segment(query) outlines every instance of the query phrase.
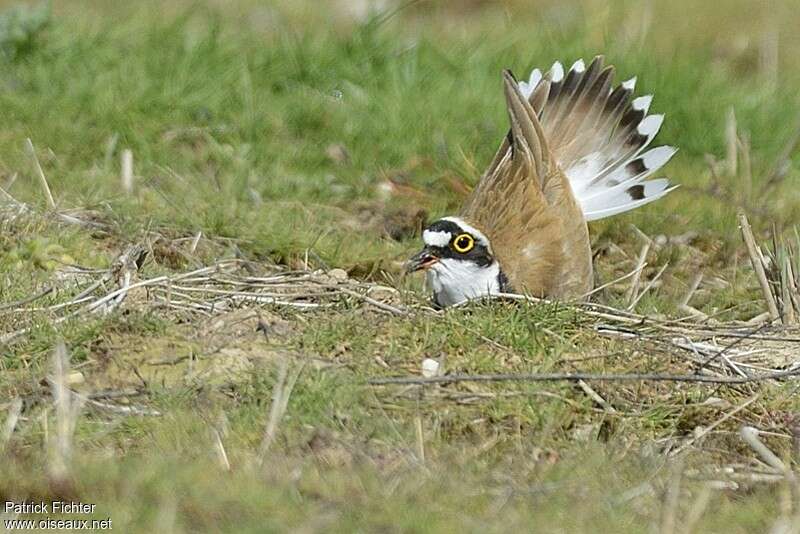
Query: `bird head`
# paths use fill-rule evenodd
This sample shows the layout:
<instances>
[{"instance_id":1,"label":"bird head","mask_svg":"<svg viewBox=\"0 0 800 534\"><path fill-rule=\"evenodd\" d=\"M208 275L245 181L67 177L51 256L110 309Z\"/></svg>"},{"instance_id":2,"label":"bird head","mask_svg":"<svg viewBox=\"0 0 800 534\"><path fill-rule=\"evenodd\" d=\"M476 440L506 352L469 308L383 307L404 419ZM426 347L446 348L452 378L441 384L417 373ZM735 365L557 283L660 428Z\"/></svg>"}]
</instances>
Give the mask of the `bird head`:
<instances>
[{"instance_id":1,"label":"bird head","mask_svg":"<svg viewBox=\"0 0 800 534\"><path fill-rule=\"evenodd\" d=\"M433 290L435 301L442 306L452 305L462 301L483 296L501 291L502 277L499 266L492 253L491 245L487 236L461 219L454 217L445 217L430 224L423 232L424 248L407 261L407 272L426 271L427 281Z\"/></svg>"}]
</instances>

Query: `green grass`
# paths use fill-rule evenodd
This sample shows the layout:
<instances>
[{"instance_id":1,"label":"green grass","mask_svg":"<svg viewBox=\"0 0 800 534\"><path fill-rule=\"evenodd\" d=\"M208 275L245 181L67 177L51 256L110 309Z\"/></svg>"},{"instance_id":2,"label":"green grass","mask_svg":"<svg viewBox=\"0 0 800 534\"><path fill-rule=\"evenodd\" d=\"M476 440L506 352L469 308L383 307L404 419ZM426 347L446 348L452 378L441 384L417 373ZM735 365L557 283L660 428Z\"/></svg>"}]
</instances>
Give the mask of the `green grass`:
<instances>
[{"instance_id":1,"label":"green grass","mask_svg":"<svg viewBox=\"0 0 800 534\"><path fill-rule=\"evenodd\" d=\"M420 291L420 280L401 279L401 263L418 245L419 219L452 213L488 163L507 128L499 74L506 67L525 77L532 67L604 53L622 80L637 74L639 94L655 93L652 111L668 115L658 141L681 148L664 173L682 187L656 204L591 226L600 283L632 270L643 242L636 231L669 238L649 252L646 280L669 262L661 280L636 307L638 312L672 317L697 272L706 277L691 305L722 320L749 319L763 310L735 220L736 210L746 209L761 238L799 224L797 153L785 177L769 190L764 185L797 126L800 45L793 3L780 0L769 10L757 2L730 0L723 9L688 2L418 2L390 15L352 16L342 2L249 1L97 2L85 0L53 4L50 15L24 8L0 25L0 186L40 213L0 221L0 335L23 327L28 320L1 308L51 285L59 289L36 303L55 304L76 296L78 286L63 277L65 264L106 269L127 244L148 241L154 252L142 276L156 276L235 256L299 268L309 250L311 267L342 267L354 277ZM423 358L439 359L448 371L468 373L587 372L670 372L677 364L658 344L603 338L584 314L563 305L474 305L438 316L388 317L352 303L327 312L262 311L290 326L287 334L265 340L249 318L225 317L223 325L135 309L57 324L41 313L30 334L0 349L0 408L17 395L30 400L0 463L0 500L69 498L97 504L97 517L111 517L120 531L507 531L513 529L566 532L763 532L798 508L787 485L742 482L738 489L708 489L706 468L744 462L754 455L734 433L744 423L775 433L764 440L782 457L791 457L790 424L800 406L790 386L763 387L759 401L724 422L696 448L672 460L667 449L749 399L756 390L660 384L592 385L618 412L602 411L577 385L557 383L478 384L409 390L365 385L368 377L418 373ZM162 415L135 418L88 407L77 426L71 484L60 486L47 476L47 445L56 425L46 385L50 353L63 338L86 391L143 387L147 396L130 400ZM715 190L706 155L725 159L724 119L731 108L750 150L752 181L721 173ZM278 373L275 362L288 356L298 379L263 468L256 461ZM49 215L24 139L31 138L60 209L89 210L108 227L104 232L63 225ZM120 154L126 148L135 154L135 193L127 196L120 187ZM626 306L624 282L597 295L601 303ZM207 235L190 257L170 239ZM213 428L220 433L232 470L220 468ZM777 68L764 61L772 34L778 38ZM404 188L387 199L381 187L388 179Z\"/></svg>"}]
</instances>

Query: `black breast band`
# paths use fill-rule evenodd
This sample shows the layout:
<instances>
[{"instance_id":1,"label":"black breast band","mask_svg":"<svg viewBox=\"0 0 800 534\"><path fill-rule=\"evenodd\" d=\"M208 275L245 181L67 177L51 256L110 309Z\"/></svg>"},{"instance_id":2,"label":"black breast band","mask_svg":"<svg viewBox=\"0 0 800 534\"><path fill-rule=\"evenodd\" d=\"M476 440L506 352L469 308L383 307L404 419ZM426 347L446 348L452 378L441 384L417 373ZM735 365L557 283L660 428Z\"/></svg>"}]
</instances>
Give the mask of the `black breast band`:
<instances>
[{"instance_id":1,"label":"black breast band","mask_svg":"<svg viewBox=\"0 0 800 534\"><path fill-rule=\"evenodd\" d=\"M508 279L504 272L500 269L498 276L498 283L500 290L500 292L505 293L513 293L513 289L511 287Z\"/></svg>"}]
</instances>

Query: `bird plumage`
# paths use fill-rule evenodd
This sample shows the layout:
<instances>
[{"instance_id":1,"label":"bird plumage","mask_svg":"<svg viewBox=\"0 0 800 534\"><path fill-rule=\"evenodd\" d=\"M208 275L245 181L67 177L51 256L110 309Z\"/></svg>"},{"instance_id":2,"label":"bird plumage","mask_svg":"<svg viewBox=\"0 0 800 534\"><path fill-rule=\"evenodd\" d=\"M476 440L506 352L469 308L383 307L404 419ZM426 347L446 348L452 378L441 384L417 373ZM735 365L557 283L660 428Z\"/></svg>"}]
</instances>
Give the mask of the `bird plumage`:
<instances>
[{"instance_id":1,"label":"bird plumage","mask_svg":"<svg viewBox=\"0 0 800 534\"><path fill-rule=\"evenodd\" d=\"M674 189L666 179L644 180L672 157L676 150L671 147L658 147L644 152L663 123L663 115L647 115L652 96L633 98L635 78L613 87L614 67L603 67L603 57L596 57L588 67L579 59L566 74L560 63L555 63L546 75L535 68L528 81L517 82L509 71L503 72L503 85L511 128L488 168L465 203L459 216L463 225L475 229L489 241L489 249L509 287L536 296L560 298L581 297L592 288L592 261L587 222L630 210L659 198ZM492 284L484 293L497 292L497 286ZM463 269L461 284L468 275Z\"/></svg>"}]
</instances>

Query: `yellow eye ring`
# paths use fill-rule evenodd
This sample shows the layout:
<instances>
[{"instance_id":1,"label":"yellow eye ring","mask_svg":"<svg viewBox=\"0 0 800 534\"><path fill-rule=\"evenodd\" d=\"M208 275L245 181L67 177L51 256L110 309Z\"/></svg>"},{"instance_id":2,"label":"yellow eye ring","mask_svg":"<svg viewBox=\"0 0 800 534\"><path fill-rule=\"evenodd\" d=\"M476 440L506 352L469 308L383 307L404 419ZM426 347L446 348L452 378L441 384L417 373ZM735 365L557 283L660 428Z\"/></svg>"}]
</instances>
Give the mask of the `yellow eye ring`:
<instances>
[{"instance_id":1,"label":"yellow eye ring","mask_svg":"<svg viewBox=\"0 0 800 534\"><path fill-rule=\"evenodd\" d=\"M474 245L474 240L472 236L468 234L464 233L457 236L453 241L452 247L456 251L463 254L468 252L473 249Z\"/></svg>"}]
</instances>

